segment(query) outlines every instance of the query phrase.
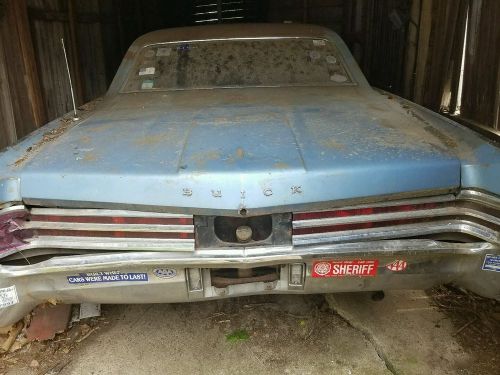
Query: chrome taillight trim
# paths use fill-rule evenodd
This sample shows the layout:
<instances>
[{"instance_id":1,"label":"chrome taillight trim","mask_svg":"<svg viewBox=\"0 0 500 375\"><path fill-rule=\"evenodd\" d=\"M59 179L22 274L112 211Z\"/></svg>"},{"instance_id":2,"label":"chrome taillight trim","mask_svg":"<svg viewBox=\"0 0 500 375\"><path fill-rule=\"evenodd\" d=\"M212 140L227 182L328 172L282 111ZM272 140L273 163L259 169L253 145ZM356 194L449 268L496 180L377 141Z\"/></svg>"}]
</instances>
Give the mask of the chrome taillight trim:
<instances>
[{"instance_id":1,"label":"chrome taillight trim","mask_svg":"<svg viewBox=\"0 0 500 375\"><path fill-rule=\"evenodd\" d=\"M293 237L293 245L298 246L325 243L333 243L375 240L406 238L420 236L425 236L443 233L459 233L466 234L491 243L500 243L498 232L488 227L466 220L445 220L424 223L408 224L393 226L345 231L329 232L295 235Z\"/></svg>"},{"instance_id":2,"label":"chrome taillight trim","mask_svg":"<svg viewBox=\"0 0 500 375\"><path fill-rule=\"evenodd\" d=\"M49 222L39 221L30 221L28 222L24 222L19 226L23 229L45 229L89 231L112 231L135 232L145 232L168 233L175 233L179 232L186 233L194 233L194 225L162 225L140 224L101 224L87 223L65 222L53 221Z\"/></svg>"},{"instance_id":3,"label":"chrome taillight trim","mask_svg":"<svg viewBox=\"0 0 500 375\"><path fill-rule=\"evenodd\" d=\"M295 213L295 217L300 218L292 221L292 227L295 232L292 237L294 245L301 245L319 243L332 243L414 237L432 235L443 233L463 233L488 242L499 243L500 211L500 198L496 196L475 190L465 189L455 196L447 196L388 201L377 204L367 204L337 208L322 211L304 212L313 218L304 218L303 212ZM435 208L375 213L371 214L362 212L358 215L354 214L335 217L335 211L372 208L426 204L435 202L439 206ZM343 228L342 225L361 225L374 223L373 227L367 228ZM328 217L314 218L314 213L323 214ZM303 233L310 229L312 233ZM388 226L383 226L386 221Z\"/></svg>"},{"instance_id":4,"label":"chrome taillight trim","mask_svg":"<svg viewBox=\"0 0 500 375\"><path fill-rule=\"evenodd\" d=\"M195 246L193 215L102 209L28 208L22 205L17 205L0 210L0 215L11 215L17 212L25 213L22 219L14 219L17 232L24 233L22 242L11 248L3 249L0 253L1 258L20 251L37 248L96 250L132 250L155 251L169 250L182 251L193 251ZM79 218L86 218L79 223Z\"/></svg>"},{"instance_id":5,"label":"chrome taillight trim","mask_svg":"<svg viewBox=\"0 0 500 375\"><path fill-rule=\"evenodd\" d=\"M29 212L33 215L43 215L66 216L83 216L122 217L164 218L166 219L175 218L175 219L179 218L192 219L192 215L169 213L148 212L142 211L121 210L99 209L81 209L59 208L31 208Z\"/></svg>"},{"instance_id":6,"label":"chrome taillight trim","mask_svg":"<svg viewBox=\"0 0 500 375\"><path fill-rule=\"evenodd\" d=\"M22 249L39 248L66 249L73 249L112 250L127 250L150 251L175 250L176 251L194 251L194 239L154 239L132 238L89 237L57 236L40 236L28 240L27 245Z\"/></svg>"},{"instance_id":7,"label":"chrome taillight trim","mask_svg":"<svg viewBox=\"0 0 500 375\"><path fill-rule=\"evenodd\" d=\"M306 228L345 224L386 221L398 220L417 219L430 218L442 216L468 216L483 220L496 225L500 225L500 218L469 208L457 207L445 207L443 208L398 212L363 215L318 219L301 220L293 221L293 228Z\"/></svg>"},{"instance_id":8,"label":"chrome taillight trim","mask_svg":"<svg viewBox=\"0 0 500 375\"><path fill-rule=\"evenodd\" d=\"M500 209L500 196L495 195L486 193L481 191L470 189L462 189L458 194L456 198L457 200L470 201L479 203L493 208Z\"/></svg>"}]
</instances>

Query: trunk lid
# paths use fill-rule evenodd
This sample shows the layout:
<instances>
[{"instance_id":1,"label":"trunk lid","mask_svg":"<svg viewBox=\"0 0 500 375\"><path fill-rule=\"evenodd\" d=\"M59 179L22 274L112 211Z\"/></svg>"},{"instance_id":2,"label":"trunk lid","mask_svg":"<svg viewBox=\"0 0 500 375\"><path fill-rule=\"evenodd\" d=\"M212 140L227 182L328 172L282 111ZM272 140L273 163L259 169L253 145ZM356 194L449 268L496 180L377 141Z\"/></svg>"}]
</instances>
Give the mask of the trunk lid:
<instances>
[{"instance_id":1,"label":"trunk lid","mask_svg":"<svg viewBox=\"0 0 500 375\"><path fill-rule=\"evenodd\" d=\"M236 210L241 207L258 209L402 193L455 188L460 184L460 161L449 151L452 140L443 137L429 124L413 118L399 105L366 88L336 88L279 88L200 90L163 93L118 95L87 120L70 128L16 168L20 178L23 198L34 201L54 201L93 202L97 204L116 204L224 210Z\"/></svg>"}]
</instances>

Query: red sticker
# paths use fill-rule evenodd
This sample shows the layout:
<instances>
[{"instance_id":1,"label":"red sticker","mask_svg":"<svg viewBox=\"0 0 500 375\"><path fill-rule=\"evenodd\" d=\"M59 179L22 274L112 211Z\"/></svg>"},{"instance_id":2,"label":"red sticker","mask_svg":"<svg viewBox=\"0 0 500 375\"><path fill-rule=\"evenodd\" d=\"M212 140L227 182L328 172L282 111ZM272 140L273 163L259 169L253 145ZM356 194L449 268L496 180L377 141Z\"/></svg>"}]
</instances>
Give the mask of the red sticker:
<instances>
[{"instance_id":1,"label":"red sticker","mask_svg":"<svg viewBox=\"0 0 500 375\"><path fill-rule=\"evenodd\" d=\"M386 265L386 268L392 271L404 271L407 267L407 262L403 260L396 260Z\"/></svg>"},{"instance_id":2,"label":"red sticker","mask_svg":"<svg viewBox=\"0 0 500 375\"><path fill-rule=\"evenodd\" d=\"M316 278L323 277L334 277L357 276L375 276L377 272L378 260L346 260L342 261L319 261L313 263L312 272L312 277Z\"/></svg>"}]
</instances>

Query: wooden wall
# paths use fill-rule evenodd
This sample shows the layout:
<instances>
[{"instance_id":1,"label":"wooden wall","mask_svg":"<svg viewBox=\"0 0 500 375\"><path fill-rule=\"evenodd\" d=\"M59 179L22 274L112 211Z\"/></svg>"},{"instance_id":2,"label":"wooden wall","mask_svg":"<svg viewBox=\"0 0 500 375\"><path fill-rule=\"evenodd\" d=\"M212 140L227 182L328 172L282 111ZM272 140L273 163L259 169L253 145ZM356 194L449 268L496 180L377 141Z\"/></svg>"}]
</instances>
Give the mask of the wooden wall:
<instances>
[{"instance_id":1,"label":"wooden wall","mask_svg":"<svg viewBox=\"0 0 500 375\"><path fill-rule=\"evenodd\" d=\"M500 1L496 0L242 0L242 22L307 22L326 26L338 32L347 43L371 84L415 101L437 111L451 115L469 125L499 131L500 98ZM82 104L104 94L126 50L135 38L149 31L164 28L198 24L200 16L196 14L200 7L218 0L0 0L0 149L24 136L49 120L71 111L71 102L60 39L65 38L78 104ZM461 62L466 25L468 31L461 107L458 101Z\"/></svg>"},{"instance_id":2,"label":"wooden wall","mask_svg":"<svg viewBox=\"0 0 500 375\"><path fill-rule=\"evenodd\" d=\"M450 116L454 119L499 140L500 136L499 111L500 101L500 0L413 0L420 4L419 35L413 89L409 98L433 110ZM459 86L463 74L463 87ZM461 104L458 100L461 92Z\"/></svg>"},{"instance_id":3,"label":"wooden wall","mask_svg":"<svg viewBox=\"0 0 500 375\"><path fill-rule=\"evenodd\" d=\"M38 78L35 55L32 46L25 0L18 0L0 3L0 142L0 149L23 137L45 123L47 118L41 95L40 84Z\"/></svg>"},{"instance_id":4,"label":"wooden wall","mask_svg":"<svg viewBox=\"0 0 500 375\"><path fill-rule=\"evenodd\" d=\"M500 1L496 0L471 1L470 7L465 58L465 67L462 98L460 110L460 116L466 121L475 124L490 126L500 133Z\"/></svg>"},{"instance_id":5,"label":"wooden wall","mask_svg":"<svg viewBox=\"0 0 500 375\"><path fill-rule=\"evenodd\" d=\"M71 110L71 101L69 85L61 43L61 38L65 39L66 48L75 87L76 99L77 104L82 104L105 93L109 81L116 66L121 52L117 47L117 43L109 43L113 37L114 28L108 29L106 15L112 15L111 0L70 0L66 1L52 0L27 0L31 31L46 111L51 120Z\"/></svg>"},{"instance_id":6,"label":"wooden wall","mask_svg":"<svg viewBox=\"0 0 500 375\"><path fill-rule=\"evenodd\" d=\"M271 0L268 2L267 15L265 18L267 22L287 22L310 23L328 27L341 34L344 28L344 8L345 4L349 0Z\"/></svg>"}]
</instances>

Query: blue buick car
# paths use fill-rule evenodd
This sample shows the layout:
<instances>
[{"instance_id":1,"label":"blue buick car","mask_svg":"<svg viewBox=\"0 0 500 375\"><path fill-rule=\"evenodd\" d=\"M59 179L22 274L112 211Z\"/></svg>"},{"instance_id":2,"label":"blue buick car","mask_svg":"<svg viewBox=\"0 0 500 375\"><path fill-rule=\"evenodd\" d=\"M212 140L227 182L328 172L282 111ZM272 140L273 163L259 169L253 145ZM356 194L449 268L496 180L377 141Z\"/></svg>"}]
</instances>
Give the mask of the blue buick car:
<instances>
[{"instance_id":1,"label":"blue buick car","mask_svg":"<svg viewBox=\"0 0 500 375\"><path fill-rule=\"evenodd\" d=\"M14 323L40 303L163 303L196 301L247 295L283 293L297 294L425 288L450 281L485 296L500 299L500 150L498 145L467 128L404 99L371 88L342 40L328 29L309 25L248 24L206 26L163 30L143 35L130 47L105 97L80 112L77 120L68 115L53 121L0 154L0 327Z\"/></svg>"}]
</instances>

